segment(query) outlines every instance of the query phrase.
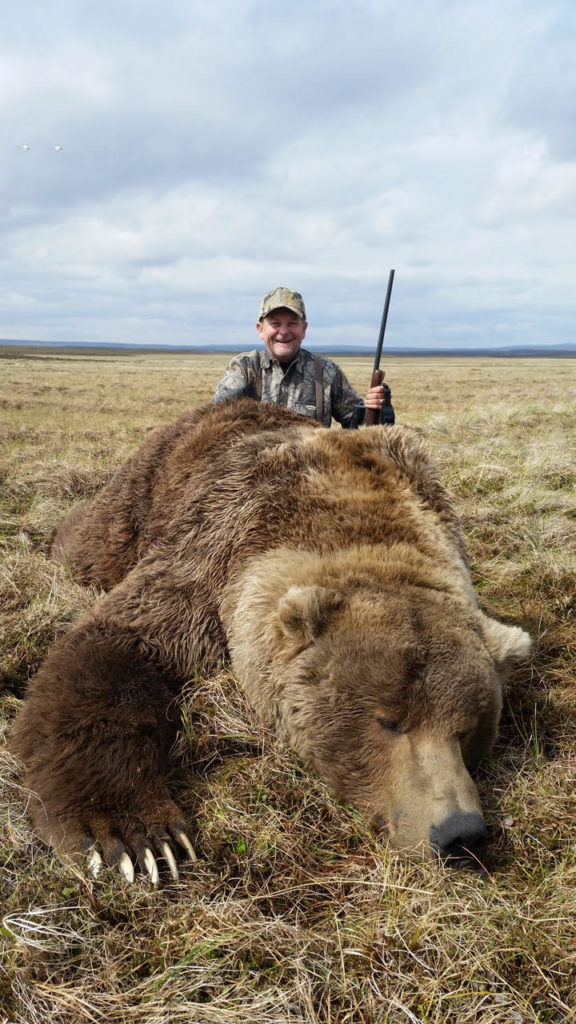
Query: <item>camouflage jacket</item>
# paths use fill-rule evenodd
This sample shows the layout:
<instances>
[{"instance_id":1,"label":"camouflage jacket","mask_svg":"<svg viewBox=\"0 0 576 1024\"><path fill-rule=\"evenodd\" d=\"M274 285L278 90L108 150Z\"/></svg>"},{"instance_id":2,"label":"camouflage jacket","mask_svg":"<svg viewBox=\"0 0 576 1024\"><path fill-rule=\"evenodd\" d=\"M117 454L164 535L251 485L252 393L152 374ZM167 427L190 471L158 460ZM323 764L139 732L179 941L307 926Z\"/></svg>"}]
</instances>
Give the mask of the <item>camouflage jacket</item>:
<instances>
[{"instance_id":1,"label":"camouflage jacket","mask_svg":"<svg viewBox=\"0 0 576 1024\"><path fill-rule=\"evenodd\" d=\"M355 406L362 403L362 398L351 385L337 364L331 360L300 348L296 357L286 370L265 351L256 350L237 356L228 365L224 376L217 386L213 402L221 402L231 398L250 397L291 409L295 412L320 420L325 426L330 426L333 417L345 428L351 427ZM322 401L321 415L317 416L316 384L317 364L320 360Z\"/></svg>"}]
</instances>

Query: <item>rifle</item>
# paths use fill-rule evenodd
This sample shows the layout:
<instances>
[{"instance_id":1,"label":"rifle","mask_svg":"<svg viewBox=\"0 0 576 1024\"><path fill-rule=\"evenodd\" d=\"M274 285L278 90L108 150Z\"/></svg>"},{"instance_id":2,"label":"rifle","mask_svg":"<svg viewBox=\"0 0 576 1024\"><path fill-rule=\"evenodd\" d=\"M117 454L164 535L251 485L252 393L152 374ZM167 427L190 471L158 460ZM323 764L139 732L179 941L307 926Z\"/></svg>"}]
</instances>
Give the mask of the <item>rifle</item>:
<instances>
[{"instance_id":1,"label":"rifle","mask_svg":"<svg viewBox=\"0 0 576 1024\"><path fill-rule=\"evenodd\" d=\"M381 410L366 408L364 418L364 425L369 426L380 424L393 424L395 420L394 411L391 402L391 395L390 388L384 382L384 372L379 368L393 284L395 272L392 268L389 273L389 277L378 341L376 351L371 383L371 387L382 385L384 389L384 398Z\"/></svg>"}]
</instances>

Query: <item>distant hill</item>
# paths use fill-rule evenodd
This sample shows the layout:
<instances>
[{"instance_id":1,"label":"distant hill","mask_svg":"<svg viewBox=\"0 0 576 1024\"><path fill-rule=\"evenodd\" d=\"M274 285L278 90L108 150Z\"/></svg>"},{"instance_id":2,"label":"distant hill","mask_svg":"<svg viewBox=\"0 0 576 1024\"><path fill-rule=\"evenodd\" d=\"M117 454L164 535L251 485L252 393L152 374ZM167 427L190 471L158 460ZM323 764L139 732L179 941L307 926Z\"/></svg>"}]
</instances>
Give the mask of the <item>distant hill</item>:
<instances>
[{"instance_id":1,"label":"distant hill","mask_svg":"<svg viewBox=\"0 0 576 1024\"><path fill-rule=\"evenodd\" d=\"M558 345L545 345L493 346L435 348L385 347L384 356L417 357L469 357L540 358L544 357L565 358L576 358L576 343L565 343ZM191 345L173 345L151 344L54 341L0 339L0 347L67 349L87 349L105 352L114 352L120 350L127 352L149 352L232 353L245 351L250 347L250 343L237 344ZM329 349L313 344L307 346L311 351L322 352L328 351L335 356L366 356L374 354L374 347L360 346L333 346Z\"/></svg>"}]
</instances>

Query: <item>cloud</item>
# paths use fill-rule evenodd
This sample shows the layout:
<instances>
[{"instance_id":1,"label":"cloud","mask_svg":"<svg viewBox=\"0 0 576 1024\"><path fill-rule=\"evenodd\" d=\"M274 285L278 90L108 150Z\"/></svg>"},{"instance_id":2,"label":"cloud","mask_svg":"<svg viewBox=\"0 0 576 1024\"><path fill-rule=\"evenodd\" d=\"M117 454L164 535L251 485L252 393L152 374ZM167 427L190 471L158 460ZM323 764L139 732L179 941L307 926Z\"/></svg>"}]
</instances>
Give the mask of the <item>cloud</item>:
<instances>
[{"instance_id":1,"label":"cloud","mask_svg":"<svg viewBox=\"0 0 576 1024\"><path fill-rule=\"evenodd\" d=\"M410 0L401 6L379 0L299 0L287 7L276 0L220 0L209 7L189 0L113 5L54 0L48 10L23 0L6 20L0 45L0 110L4 126L0 189L6 200L0 214L3 335L16 338L183 343L251 339L259 295L279 282L302 289L310 312L312 342L370 341L377 330L388 270L398 270L388 332L394 344L558 342L572 340L575 212L573 14L569 1L512 0L506 6L491 0Z\"/></svg>"}]
</instances>

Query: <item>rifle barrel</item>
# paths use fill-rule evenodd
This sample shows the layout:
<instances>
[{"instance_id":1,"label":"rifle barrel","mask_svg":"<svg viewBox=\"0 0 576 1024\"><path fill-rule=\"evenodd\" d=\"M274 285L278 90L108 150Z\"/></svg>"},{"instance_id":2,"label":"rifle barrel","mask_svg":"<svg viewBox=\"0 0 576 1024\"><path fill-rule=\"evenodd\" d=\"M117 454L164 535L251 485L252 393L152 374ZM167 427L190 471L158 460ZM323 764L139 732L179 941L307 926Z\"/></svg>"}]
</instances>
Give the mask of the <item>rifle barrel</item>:
<instances>
[{"instance_id":1,"label":"rifle barrel","mask_svg":"<svg viewBox=\"0 0 576 1024\"><path fill-rule=\"evenodd\" d=\"M383 312L378 342L376 350L373 371L378 370L380 362L389 309L392 290L394 280L395 270L390 269L388 283Z\"/></svg>"}]
</instances>

